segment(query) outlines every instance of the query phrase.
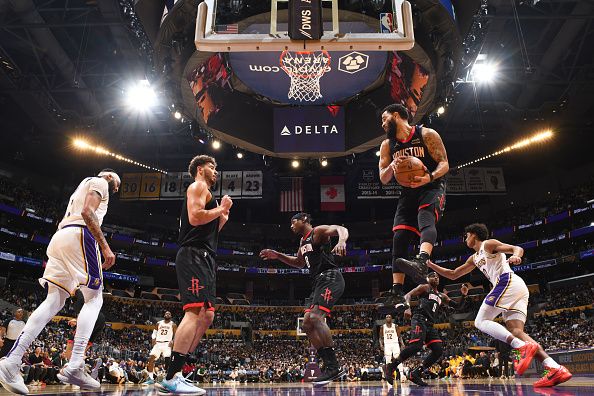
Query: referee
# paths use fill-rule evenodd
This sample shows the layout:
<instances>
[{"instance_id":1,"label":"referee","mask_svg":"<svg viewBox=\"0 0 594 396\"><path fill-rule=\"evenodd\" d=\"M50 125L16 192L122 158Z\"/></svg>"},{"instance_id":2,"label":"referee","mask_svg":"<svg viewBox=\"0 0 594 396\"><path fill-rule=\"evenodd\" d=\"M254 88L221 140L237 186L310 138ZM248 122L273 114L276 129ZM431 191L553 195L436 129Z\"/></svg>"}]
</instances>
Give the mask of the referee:
<instances>
[{"instance_id":1,"label":"referee","mask_svg":"<svg viewBox=\"0 0 594 396\"><path fill-rule=\"evenodd\" d=\"M23 321L24 311L22 308L18 308L15 312L13 319L7 320L0 326L0 337L3 338L4 343L0 351L0 358L6 356L11 349L17 339L21 333L26 323Z\"/></svg>"}]
</instances>

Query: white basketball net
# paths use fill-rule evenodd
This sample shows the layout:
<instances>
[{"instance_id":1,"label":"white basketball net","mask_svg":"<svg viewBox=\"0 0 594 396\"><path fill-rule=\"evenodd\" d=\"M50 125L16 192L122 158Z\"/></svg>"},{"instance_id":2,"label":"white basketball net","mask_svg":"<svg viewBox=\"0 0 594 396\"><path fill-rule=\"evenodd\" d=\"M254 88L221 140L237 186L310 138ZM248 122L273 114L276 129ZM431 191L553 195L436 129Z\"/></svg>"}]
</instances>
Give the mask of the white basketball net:
<instances>
[{"instance_id":1,"label":"white basketball net","mask_svg":"<svg viewBox=\"0 0 594 396\"><path fill-rule=\"evenodd\" d=\"M300 101L314 101L322 97L320 90L320 79L326 72L330 70L330 54L326 51L319 51L313 52L309 51L299 52L283 51L280 58L280 66L287 74L291 78L291 82L288 94L288 98Z\"/></svg>"}]
</instances>

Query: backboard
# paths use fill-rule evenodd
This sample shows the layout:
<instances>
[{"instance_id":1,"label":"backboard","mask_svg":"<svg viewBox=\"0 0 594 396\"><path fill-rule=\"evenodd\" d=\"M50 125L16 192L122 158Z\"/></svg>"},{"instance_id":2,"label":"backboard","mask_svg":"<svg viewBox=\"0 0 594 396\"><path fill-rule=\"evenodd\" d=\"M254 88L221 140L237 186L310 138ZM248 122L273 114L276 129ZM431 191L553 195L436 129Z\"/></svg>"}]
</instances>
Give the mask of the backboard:
<instances>
[{"instance_id":1,"label":"backboard","mask_svg":"<svg viewBox=\"0 0 594 396\"><path fill-rule=\"evenodd\" d=\"M376 0L352 2L344 0L322 0L323 34L319 40L291 40L288 31L289 19L288 0L206 0L198 5L195 38L195 44L198 51L209 52L225 52L292 51L399 51L412 49L414 43L414 39L411 4L404 0Z\"/></svg>"}]
</instances>

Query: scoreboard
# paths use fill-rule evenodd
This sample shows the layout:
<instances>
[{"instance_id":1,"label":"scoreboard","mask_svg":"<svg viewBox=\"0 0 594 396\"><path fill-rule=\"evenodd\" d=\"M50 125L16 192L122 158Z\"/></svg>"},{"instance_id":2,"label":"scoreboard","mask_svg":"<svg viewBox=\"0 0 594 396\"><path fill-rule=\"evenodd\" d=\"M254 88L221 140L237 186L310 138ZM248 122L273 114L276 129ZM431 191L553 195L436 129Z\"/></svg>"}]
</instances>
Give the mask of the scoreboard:
<instances>
[{"instance_id":1,"label":"scoreboard","mask_svg":"<svg viewBox=\"0 0 594 396\"><path fill-rule=\"evenodd\" d=\"M188 172L170 172L166 174L156 173L123 173L122 182L120 193L120 199L127 200L156 200L183 199L189 186L194 181ZM212 189L214 196L218 198L228 195L235 199L262 199L262 188L263 176L262 171L220 171L217 183Z\"/></svg>"}]
</instances>

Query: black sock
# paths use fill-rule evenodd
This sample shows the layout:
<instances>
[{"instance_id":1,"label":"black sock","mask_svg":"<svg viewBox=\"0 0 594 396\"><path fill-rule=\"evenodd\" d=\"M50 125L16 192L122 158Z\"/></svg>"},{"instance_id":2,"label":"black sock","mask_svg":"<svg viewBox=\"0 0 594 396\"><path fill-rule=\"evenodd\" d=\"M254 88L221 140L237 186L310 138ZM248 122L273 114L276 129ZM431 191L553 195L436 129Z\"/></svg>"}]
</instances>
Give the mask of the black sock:
<instances>
[{"instance_id":1,"label":"black sock","mask_svg":"<svg viewBox=\"0 0 594 396\"><path fill-rule=\"evenodd\" d=\"M172 379L177 372L181 371L183 366L185 363L187 358L187 354L183 354L174 351L172 354L170 363L167 371L166 380Z\"/></svg>"},{"instance_id":2,"label":"black sock","mask_svg":"<svg viewBox=\"0 0 594 396\"><path fill-rule=\"evenodd\" d=\"M419 256L423 261L424 262L430 259L430 254L424 251L421 251L419 254Z\"/></svg>"},{"instance_id":3,"label":"black sock","mask_svg":"<svg viewBox=\"0 0 594 396\"><path fill-rule=\"evenodd\" d=\"M403 291L402 292L403 286L404 285L400 284L394 283L392 287L392 293L395 295L402 295Z\"/></svg>"}]
</instances>

